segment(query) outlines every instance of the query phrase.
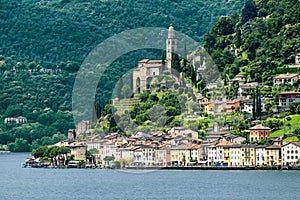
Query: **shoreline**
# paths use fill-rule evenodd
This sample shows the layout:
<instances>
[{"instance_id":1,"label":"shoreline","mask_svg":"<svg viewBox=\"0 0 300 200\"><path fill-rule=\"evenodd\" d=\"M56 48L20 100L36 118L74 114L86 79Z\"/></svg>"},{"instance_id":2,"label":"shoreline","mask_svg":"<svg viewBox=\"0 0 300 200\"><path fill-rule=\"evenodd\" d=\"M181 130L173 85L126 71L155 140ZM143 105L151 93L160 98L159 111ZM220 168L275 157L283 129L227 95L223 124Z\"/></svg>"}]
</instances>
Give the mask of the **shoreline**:
<instances>
[{"instance_id":1,"label":"shoreline","mask_svg":"<svg viewBox=\"0 0 300 200\"><path fill-rule=\"evenodd\" d=\"M127 170L125 169L132 170L300 170L300 168L286 167L277 166L269 167L263 167L247 166L241 167L243 166L237 167L196 167L175 167L169 166L171 167L127 167L123 169Z\"/></svg>"}]
</instances>

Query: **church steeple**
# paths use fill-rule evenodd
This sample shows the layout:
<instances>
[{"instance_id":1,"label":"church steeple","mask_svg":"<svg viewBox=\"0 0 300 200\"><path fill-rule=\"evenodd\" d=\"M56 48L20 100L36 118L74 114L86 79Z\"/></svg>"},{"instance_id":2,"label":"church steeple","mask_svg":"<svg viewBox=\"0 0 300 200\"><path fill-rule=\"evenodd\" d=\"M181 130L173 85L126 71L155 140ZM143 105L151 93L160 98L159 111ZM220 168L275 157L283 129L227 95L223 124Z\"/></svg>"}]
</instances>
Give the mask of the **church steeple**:
<instances>
[{"instance_id":1,"label":"church steeple","mask_svg":"<svg viewBox=\"0 0 300 200\"><path fill-rule=\"evenodd\" d=\"M171 24L168 30L168 37L166 41L166 47L167 63L167 68L170 69L171 69L172 55L172 53L177 53L177 41L175 37L175 33L174 28Z\"/></svg>"}]
</instances>

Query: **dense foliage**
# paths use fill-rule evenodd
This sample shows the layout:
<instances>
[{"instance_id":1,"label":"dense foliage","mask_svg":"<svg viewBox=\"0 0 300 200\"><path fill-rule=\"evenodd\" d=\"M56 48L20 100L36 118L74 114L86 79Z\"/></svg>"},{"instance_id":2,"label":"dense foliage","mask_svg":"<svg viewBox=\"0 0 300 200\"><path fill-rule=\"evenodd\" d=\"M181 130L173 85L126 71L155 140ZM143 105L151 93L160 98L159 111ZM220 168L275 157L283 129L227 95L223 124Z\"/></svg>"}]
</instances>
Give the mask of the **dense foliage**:
<instances>
[{"instance_id":1,"label":"dense foliage","mask_svg":"<svg viewBox=\"0 0 300 200\"><path fill-rule=\"evenodd\" d=\"M244 1L214 1L184 0L180 1L160 0L147 1L139 0L115 0L103 1L95 0L87 2L80 0L0 0L0 79L1 83L0 88L1 93L0 98L0 144L7 145L10 151L27 151L42 145L53 144L63 137L68 129L74 127L70 113L72 89L77 70L84 59L90 51L107 38L125 30L141 27L168 27L170 23L174 24L177 31L183 32L201 43L203 36L219 16L228 14L239 10L242 6ZM124 56L116 61L107 71L100 81L96 99L101 103L98 107L104 107L105 102L110 98L112 89L119 77L136 64L137 60L147 57L152 58L159 58L162 51L153 51L141 50ZM9 117L17 117L22 115L28 119L28 124L4 124L4 118Z\"/></svg>"},{"instance_id":2,"label":"dense foliage","mask_svg":"<svg viewBox=\"0 0 300 200\"><path fill-rule=\"evenodd\" d=\"M271 85L275 75L281 73L292 72L296 69L286 69L286 65L294 63L296 53L300 53L300 2L297 0L284 0L280 1L272 0L248 0L242 10L241 16L234 14L227 16L220 17L209 32L205 36L205 41L204 45L207 51L210 53L222 74L226 83L237 74L245 75L247 82L256 81L264 84Z\"/></svg>"}]
</instances>

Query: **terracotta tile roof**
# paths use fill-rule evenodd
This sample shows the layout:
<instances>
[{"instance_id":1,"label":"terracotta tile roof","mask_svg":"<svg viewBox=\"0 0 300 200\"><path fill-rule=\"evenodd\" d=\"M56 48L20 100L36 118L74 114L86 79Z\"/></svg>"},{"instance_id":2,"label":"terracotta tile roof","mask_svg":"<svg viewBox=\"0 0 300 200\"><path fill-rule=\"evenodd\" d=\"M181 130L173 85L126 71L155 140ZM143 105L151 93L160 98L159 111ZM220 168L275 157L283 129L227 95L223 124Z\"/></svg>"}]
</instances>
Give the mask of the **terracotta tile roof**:
<instances>
[{"instance_id":1,"label":"terracotta tile roof","mask_svg":"<svg viewBox=\"0 0 300 200\"><path fill-rule=\"evenodd\" d=\"M262 125L263 124L259 124L255 126L250 128L249 130L270 130L270 128Z\"/></svg>"},{"instance_id":2,"label":"terracotta tile roof","mask_svg":"<svg viewBox=\"0 0 300 200\"><path fill-rule=\"evenodd\" d=\"M300 92L280 92L279 95L300 95Z\"/></svg>"},{"instance_id":3,"label":"terracotta tile roof","mask_svg":"<svg viewBox=\"0 0 300 200\"><path fill-rule=\"evenodd\" d=\"M287 79L294 78L300 76L297 74L281 74L273 78L276 79Z\"/></svg>"}]
</instances>

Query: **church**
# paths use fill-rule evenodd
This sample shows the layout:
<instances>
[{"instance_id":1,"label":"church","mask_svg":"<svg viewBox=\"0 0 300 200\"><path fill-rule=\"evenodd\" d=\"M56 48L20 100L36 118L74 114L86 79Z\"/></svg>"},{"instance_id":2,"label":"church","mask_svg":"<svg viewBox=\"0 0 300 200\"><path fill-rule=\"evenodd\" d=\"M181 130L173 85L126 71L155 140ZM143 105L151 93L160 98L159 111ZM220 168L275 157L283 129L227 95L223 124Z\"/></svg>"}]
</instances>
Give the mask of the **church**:
<instances>
[{"instance_id":1,"label":"church","mask_svg":"<svg viewBox=\"0 0 300 200\"><path fill-rule=\"evenodd\" d=\"M177 41L175 37L175 33L174 28L171 24L168 30L168 35L166 41L166 59L165 61L161 60L155 60L145 59L141 60L138 62L138 66L133 70L132 77L132 85L133 93L142 93L144 90L149 89L150 86L152 81L155 77L156 76L164 74L166 72L171 72L171 68L172 58L173 53L177 53Z\"/></svg>"}]
</instances>

